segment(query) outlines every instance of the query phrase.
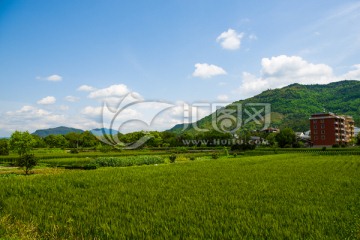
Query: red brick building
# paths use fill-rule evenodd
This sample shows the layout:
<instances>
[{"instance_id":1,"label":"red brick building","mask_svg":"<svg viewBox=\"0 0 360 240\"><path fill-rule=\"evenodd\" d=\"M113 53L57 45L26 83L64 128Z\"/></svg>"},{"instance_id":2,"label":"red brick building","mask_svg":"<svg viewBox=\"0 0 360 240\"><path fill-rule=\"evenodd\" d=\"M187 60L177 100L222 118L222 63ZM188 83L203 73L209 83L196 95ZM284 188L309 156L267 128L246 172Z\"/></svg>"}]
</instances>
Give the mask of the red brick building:
<instances>
[{"instance_id":1,"label":"red brick building","mask_svg":"<svg viewBox=\"0 0 360 240\"><path fill-rule=\"evenodd\" d=\"M311 139L314 146L331 146L335 144L345 144L349 142L354 136L354 119L350 116L339 116L332 113L318 113L311 115L310 121Z\"/></svg>"}]
</instances>

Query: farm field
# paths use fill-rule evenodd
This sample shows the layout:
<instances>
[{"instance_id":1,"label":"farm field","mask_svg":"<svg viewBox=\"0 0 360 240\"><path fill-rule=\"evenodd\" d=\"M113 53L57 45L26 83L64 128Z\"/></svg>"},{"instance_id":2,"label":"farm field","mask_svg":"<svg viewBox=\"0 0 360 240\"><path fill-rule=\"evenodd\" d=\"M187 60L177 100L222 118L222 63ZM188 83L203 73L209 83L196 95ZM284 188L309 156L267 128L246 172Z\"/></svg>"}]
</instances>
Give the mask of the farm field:
<instances>
[{"instance_id":1,"label":"farm field","mask_svg":"<svg viewBox=\"0 0 360 240\"><path fill-rule=\"evenodd\" d=\"M158 239L230 239L360 239L360 159L358 155L319 155L300 153L284 153L280 154L259 156L222 157L218 159L200 158L193 161L130 167L105 167L87 171L76 170L60 171L56 174L36 174L29 176L12 176L0 177L0 238L5 239Z\"/></svg>"}]
</instances>

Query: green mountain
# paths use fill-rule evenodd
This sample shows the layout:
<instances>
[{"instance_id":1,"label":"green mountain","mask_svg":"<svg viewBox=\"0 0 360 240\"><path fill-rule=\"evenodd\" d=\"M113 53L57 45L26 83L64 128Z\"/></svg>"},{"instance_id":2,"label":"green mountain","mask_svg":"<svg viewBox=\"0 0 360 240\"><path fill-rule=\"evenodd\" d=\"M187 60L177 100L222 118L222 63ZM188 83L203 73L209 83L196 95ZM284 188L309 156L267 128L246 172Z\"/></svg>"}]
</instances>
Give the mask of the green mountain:
<instances>
[{"instance_id":1,"label":"green mountain","mask_svg":"<svg viewBox=\"0 0 360 240\"><path fill-rule=\"evenodd\" d=\"M305 131L309 130L309 118L311 114L324 111L331 112L341 115L349 115L354 117L356 127L360 125L360 81L352 80L347 80L323 85L308 85L294 84L278 89L269 89L256 96L247 99L234 102L234 104L240 104L243 106L247 103L271 103L271 126L281 128L289 127L296 131ZM203 128L212 129L211 122L212 114L196 122L198 127ZM169 131L180 133L184 125L176 125ZM184 131L195 131L191 126Z\"/></svg>"},{"instance_id":2,"label":"green mountain","mask_svg":"<svg viewBox=\"0 0 360 240\"><path fill-rule=\"evenodd\" d=\"M64 126L59 126L61 127L51 128L47 129L37 130L33 133L31 134L36 135L37 135L41 137L45 137L52 134L53 135L65 135L72 132L79 133L85 132L83 130L79 129L66 127Z\"/></svg>"}]
</instances>

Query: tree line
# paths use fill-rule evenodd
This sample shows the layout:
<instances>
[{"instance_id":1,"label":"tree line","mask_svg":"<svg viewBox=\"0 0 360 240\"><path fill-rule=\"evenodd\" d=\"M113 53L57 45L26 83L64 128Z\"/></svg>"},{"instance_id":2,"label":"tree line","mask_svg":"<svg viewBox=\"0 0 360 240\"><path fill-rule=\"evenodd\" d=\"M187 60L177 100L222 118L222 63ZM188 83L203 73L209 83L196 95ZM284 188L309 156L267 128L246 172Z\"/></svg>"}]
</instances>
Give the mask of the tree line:
<instances>
[{"instance_id":1,"label":"tree line","mask_svg":"<svg viewBox=\"0 0 360 240\"><path fill-rule=\"evenodd\" d=\"M224 146L244 144L251 144L252 137L257 137L263 143L269 146L275 146L283 148L290 147L304 147L304 142L297 138L293 130L289 128L285 128L278 133L266 133L258 131L254 131L243 129L236 134L225 133L221 133L214 130L199 133L195 132L185 132L178 134L167 131L162 132L154 131L147 132L140 131L124 134L119 133L117 137L124 146L135 142L146 135L151 137L142 147L146 147L155 148L160 147L164 148L169 147L205 147ZM8 155L10 150L14 151L21 155L28 153L28 149L37 148L51 148L74 149L91 149L105 152L112 150L112 146L105 144L89 131L85 131L81 133L72 132L64 135L49 135L45 137L41 137L25 132L15 131L9 139L0 139L0 155ZM355 144L360 145L360 135L359 133L353 141ZM227 141L235 139L238 140L235 142Z\"/></svg>"}]
</instances>

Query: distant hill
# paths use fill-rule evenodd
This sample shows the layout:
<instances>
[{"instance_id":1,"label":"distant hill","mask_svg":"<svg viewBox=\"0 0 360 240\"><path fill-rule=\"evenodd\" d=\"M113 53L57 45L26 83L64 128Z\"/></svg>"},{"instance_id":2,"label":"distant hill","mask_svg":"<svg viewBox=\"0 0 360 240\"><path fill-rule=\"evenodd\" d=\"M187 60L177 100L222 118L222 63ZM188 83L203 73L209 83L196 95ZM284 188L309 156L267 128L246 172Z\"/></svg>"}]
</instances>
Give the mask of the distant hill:
<instances>
[{"instance_id":1,"label":"distant hill","mask_svg":"<svg viewBox=\"0 0 360 240\"><path fill-rule=\"evenodd\" d=\"M103 128L98 128L90 130L91 133L96 136L109 135L114 135L118 133L118 131L113 129Z\"/></svg>"},{"instance_id":2,"label":"distant hill","mask_svg":"<svg viewBox=\"0 0 360 240\"><path fill-rule=\"evenodd\" d=\"M83 130L79 129L66 127L64 126L60 126L60 127L45 129L37 130L33 133L31 134L36 135L37 135L41 137L45 137L52 134L53 135L65 135L72 132L79 133L85 132Z\"/></svg>"},{"instance_id":3,"label":"distant hill","mask_svg":"<svg viewBox=\"0 0 360 240\"><path fill-rule=\"evenodd\" d=\"M346 80L323 85L316 84L314 85L308 85L294 84L278 89L267 90L258 95L250 98L234 102L235 104L258 103L271 103L271 126L282 128L289 127L296 131L307 131L309 128L309 118L311 114L324 111L353 116L356 126L360 126L360 81L354 80ZM198 127L203 128L212 129L211 122L212 114L196 122ZM174 127L168 131L179 133L184 128L181 124ZM186 131L194 132L195 130L190 127Z\"/></svg>"}]
</instances>

